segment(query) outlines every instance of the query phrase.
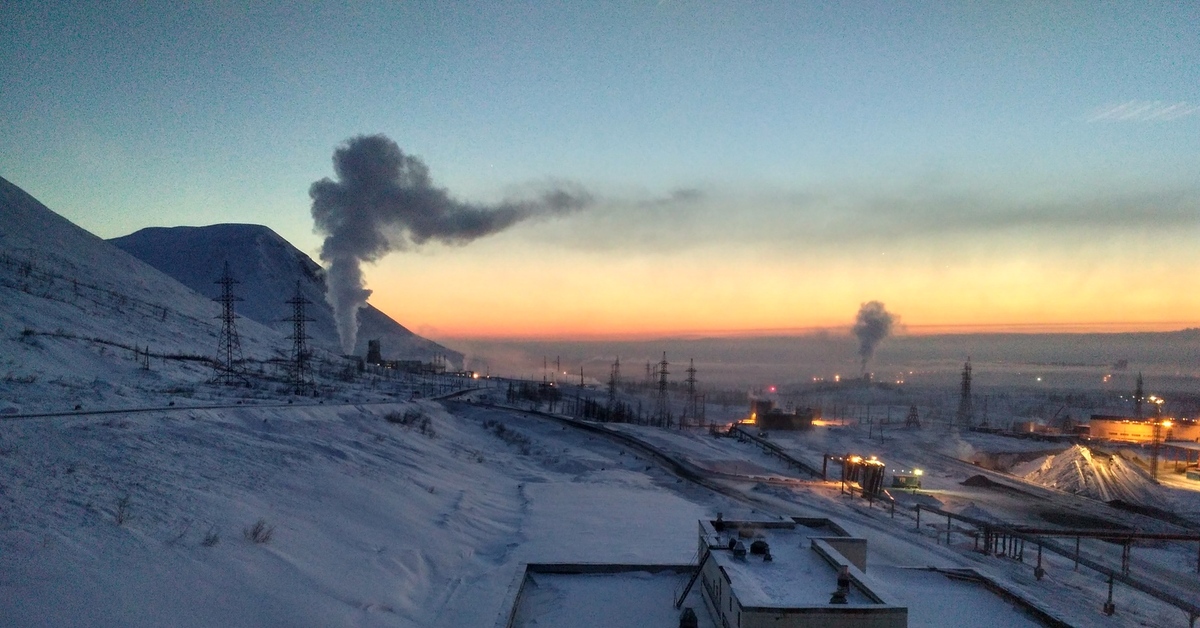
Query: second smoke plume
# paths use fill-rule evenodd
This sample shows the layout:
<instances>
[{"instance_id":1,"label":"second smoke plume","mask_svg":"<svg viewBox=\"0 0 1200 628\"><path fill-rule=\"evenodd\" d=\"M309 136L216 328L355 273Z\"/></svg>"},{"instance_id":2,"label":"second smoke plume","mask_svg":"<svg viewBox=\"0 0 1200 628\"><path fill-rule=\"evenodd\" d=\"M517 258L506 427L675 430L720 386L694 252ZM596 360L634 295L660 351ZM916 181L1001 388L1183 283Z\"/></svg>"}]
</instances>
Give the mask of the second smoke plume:
<instances>
[{"instance_id":1,"label":"second smoke plume","mask_svg":"<svg viewBox=\"0 0 1200 628\"><path fill-rule=\"evenodd\" d=\"M897 317L887 311L885 305L879 301L871 301L861 304L853 329L854 334L858 339L860 344L859 351L863 373L866 373L866 367L878 344L891 333Z\"/></svg>"}]
</instances>

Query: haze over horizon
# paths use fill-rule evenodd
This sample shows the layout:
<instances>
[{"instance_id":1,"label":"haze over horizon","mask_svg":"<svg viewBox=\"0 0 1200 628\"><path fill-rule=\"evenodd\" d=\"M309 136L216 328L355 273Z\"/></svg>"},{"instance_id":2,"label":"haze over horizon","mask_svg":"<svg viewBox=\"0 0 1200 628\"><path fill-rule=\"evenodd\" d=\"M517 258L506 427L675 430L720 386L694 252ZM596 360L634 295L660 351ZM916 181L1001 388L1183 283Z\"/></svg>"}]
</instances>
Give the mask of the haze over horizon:
<instances>
[{"instance_id":1,"label":"haze over horizon","mask_svg":"<svg viewBox=\"0 0 1200 628\"><path fill-rule=\"evenodd\" d=\"M1200 135L1200 7L1021 3L961 6L876 3L842 6L671 1L501 6L488 3L319 5L85 7L11 3L0 8L7 31L0 41L0 174L70 219L105 239L145 227L243 222L266 224L316 259L322 240L312 229L310 184L334 175L330 156L352 136L384 134L426 165L432 183L460 205L500 207L556 185L585 190L592 202L580 211L522 222L466 245L420 242L363 266L372 304L418 333L436 338L645 338L676 335L748 335L849 328L861 303L878 300L900 316L900 331L1158 331L1200 326L1200 292L1192 289L1200 267L1200 166L1195 147Z\"/></svg>"}]
</instances>

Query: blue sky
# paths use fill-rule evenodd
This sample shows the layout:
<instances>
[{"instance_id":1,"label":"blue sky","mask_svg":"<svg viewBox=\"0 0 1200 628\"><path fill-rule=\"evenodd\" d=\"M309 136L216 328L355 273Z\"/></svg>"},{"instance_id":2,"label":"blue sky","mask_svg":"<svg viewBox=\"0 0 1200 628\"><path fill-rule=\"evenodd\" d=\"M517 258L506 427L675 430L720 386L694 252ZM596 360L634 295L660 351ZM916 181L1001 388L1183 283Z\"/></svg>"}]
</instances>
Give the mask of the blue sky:
<instances>
[{"instance_id":1,"label":"blue sky","mask_svg":"<svg viewBox=\"0 0 1200 628\"><path fill-rule=\"evenodd\" d=\"M800 245L830 254L828 270L797 258L776 283L821 270L851 278L853 257L885 240L919 272L989 259L976 273L1000 290L1011 266L1092 264L1117 250L1134 249L1127 264L1143 264L1164 247L1174 262L1155 271L1171 282L1194 273L1200 172L1200 6L1194 3L805 3L663 2L558 3L141 3L5 3L0 19L0 174L97 235L113 238L146 226L240 222L265 223L311 254L318 246L309 215L308 185L330 173L332 148L357 133L384 133L427 163L436 182L467 201L496 201L548 180L578 182L603 201L584 216L516 229L484 247L427 251L442 267L469 269L487 259L512 260L514 273L536 266L527 251L540 247L576 265L604 260L579 251L602 250L628 264L652 248L711 258L759 244L784 252ZM1200 303L1147 296L1129 320L1198 320L1198 314L1164 316ZM374 270L377 284L405 280L405 272L433 272L430 260L387 259ZM1065 322L1098 302L1057 313L1013 312L1013 322ZM893 282L877 279L846 299L846 318ZM665 253L643 264L687 267L693 258ZM659 202L679 190L696 190L686 203ZM946 254L946 228L966 255ZM463 305L447 294L446 308Z\"/></svg>"}]
</instances>

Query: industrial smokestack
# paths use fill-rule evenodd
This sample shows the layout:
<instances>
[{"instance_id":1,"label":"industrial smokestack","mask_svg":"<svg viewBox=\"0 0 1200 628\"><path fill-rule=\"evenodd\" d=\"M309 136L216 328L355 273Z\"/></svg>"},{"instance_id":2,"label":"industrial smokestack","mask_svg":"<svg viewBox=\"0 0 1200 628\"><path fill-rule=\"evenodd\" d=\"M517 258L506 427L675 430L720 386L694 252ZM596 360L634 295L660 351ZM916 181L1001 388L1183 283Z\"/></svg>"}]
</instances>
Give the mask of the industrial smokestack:
<instances>
[{"instance_id":1,"label":"industrial smokestack","mask_svg":"<svg viewBox=\"0 0 1200 628\"><path fill-rule=\"evenodd\" d=\"M879 343L891 334L892 329L897 317L886 311L885 305L877 300L861 304L853 328L853 332L860 342L859 354L861 358L862 372L866 373L867 364Z\"/></svg>"},{"instance_id":2,"label":"industrial smokestack","mask_svg":"<svg viewBox=\"0 0 1200 628\"><path fill-rule=\"evenodd\" d=\"M454 199L446 189L433 186L427 165L417 157L405 154L394 141L381 134L351 138L336 149L332 158L337 181L325 178L312 184L309 191L316 233L326 236L319 255L327 265L327 299L333 308L343 352L350 355L354 350L358 328L357 311L365 306L371 291L366 289L361 266L363 262L374 262L393 250L405 250L431 240L460 246L529 218L559 214L581 209L592 201L585 190L560 186L545 191L535 198L489 205L467 203Z\"/></svg>"}]
</instances>

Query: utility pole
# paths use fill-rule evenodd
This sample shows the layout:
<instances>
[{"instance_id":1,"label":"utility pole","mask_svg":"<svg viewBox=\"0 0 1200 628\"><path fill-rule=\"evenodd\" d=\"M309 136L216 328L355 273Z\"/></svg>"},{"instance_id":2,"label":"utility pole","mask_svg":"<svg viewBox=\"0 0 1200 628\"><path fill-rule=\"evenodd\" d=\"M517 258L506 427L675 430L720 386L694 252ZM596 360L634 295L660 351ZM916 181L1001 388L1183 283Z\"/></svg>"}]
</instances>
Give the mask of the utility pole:
<instances>
[{"instance_id":1,"label":"utility pole","mask_svg":"<svg viewBox=\"0 0 1200 628\"><path fill-rule=\"evenodd\" d=\"M685 421L689 414L694 423L699 424L699 414L697 410L697 398L696 387L697 381L695 376L697 371L694 366L694 359L689 359L689 367L686 371L688 378L685 380L688 399L688 408L691 412L685 411L684 416L681 417L680 426L682 428Z\"/></svg>"},{"instance_id":2,"label":"utility pole","mask_svg":"<svg viewBox=\"0 0 1200 628\"><path fill-rule=\"evenodd\" d=\"M962 377L959 406L956 416L957 422L960 426L970 428L973 422L973 406L971 396L972 370L969 357L964 366Z\"/></svg>"},{"instance_id":3,"label":"utility pole","mask_svg":"<svg viewBox=\"0 0 1200 628\"><path fill-rule=\"evenodd\" d=\"M670 427L670 414L669 401L667 391L667 368L669 364L666 359L666 353L663 351L663 359L659 364L658 377L658 392L656 406L656 413L659 426L666 427Z\"/></svg>"},{"instance_id":4,"label":"utility pole","mask_svg":"<svg viewBox=\"0 0 1200 628\"><path fill-rule=\"evenodd\" d=\"M619 356L617 356L615 361L611 367L610 376L608 384L608 410L610 414L615 410L617 393L620 381L620 365Z\"/></svg>"},{"instance_id":5,"label":"utility pole","mask_svg":"<svg viewBox=\"0 0 1200 628\"><path fill-rule=\"evenodd\" d=\"M918 429L921 427L918 412L917 405L911 405L905 420L905 428L914 428Z\"/></svg>"},{"instance_id":6,"label":"utility pole","mask_svg":"<svg viewBox=\"0 0 1200 628\"><path fill-rule=\"evenodd\" d=\"M301 290L301 283L297 279L295 295L286 302L293 307L292 316L284 321L293 322L293 334L287 338L293 339L292 358L290 368L289 379L293 385L295 394L302 395L314 386L308 363L310 355L306 345L307 338L305 323L314 319L307 317L305 307L312 302L303 297Z\"/></svg>"},{"instance_id":7,"label":"utility pole","mask_svg":"<svg viewBox=\"0 0 1200 628\"><path fill-rule=\"evenodd\" d=\"M232 277L227 260L220 278L214 282L221 286L221 295L213 300L222 305L222 313L217 317L223 322L218 342L218 354L214 364L214 371L211 381L214 383L228 385L249 385L243 373L243 358L236 323L237 316L234 309L234 303L243 299L233 294L233 286L241 283Z\"/></svg>"}]
</instances>

